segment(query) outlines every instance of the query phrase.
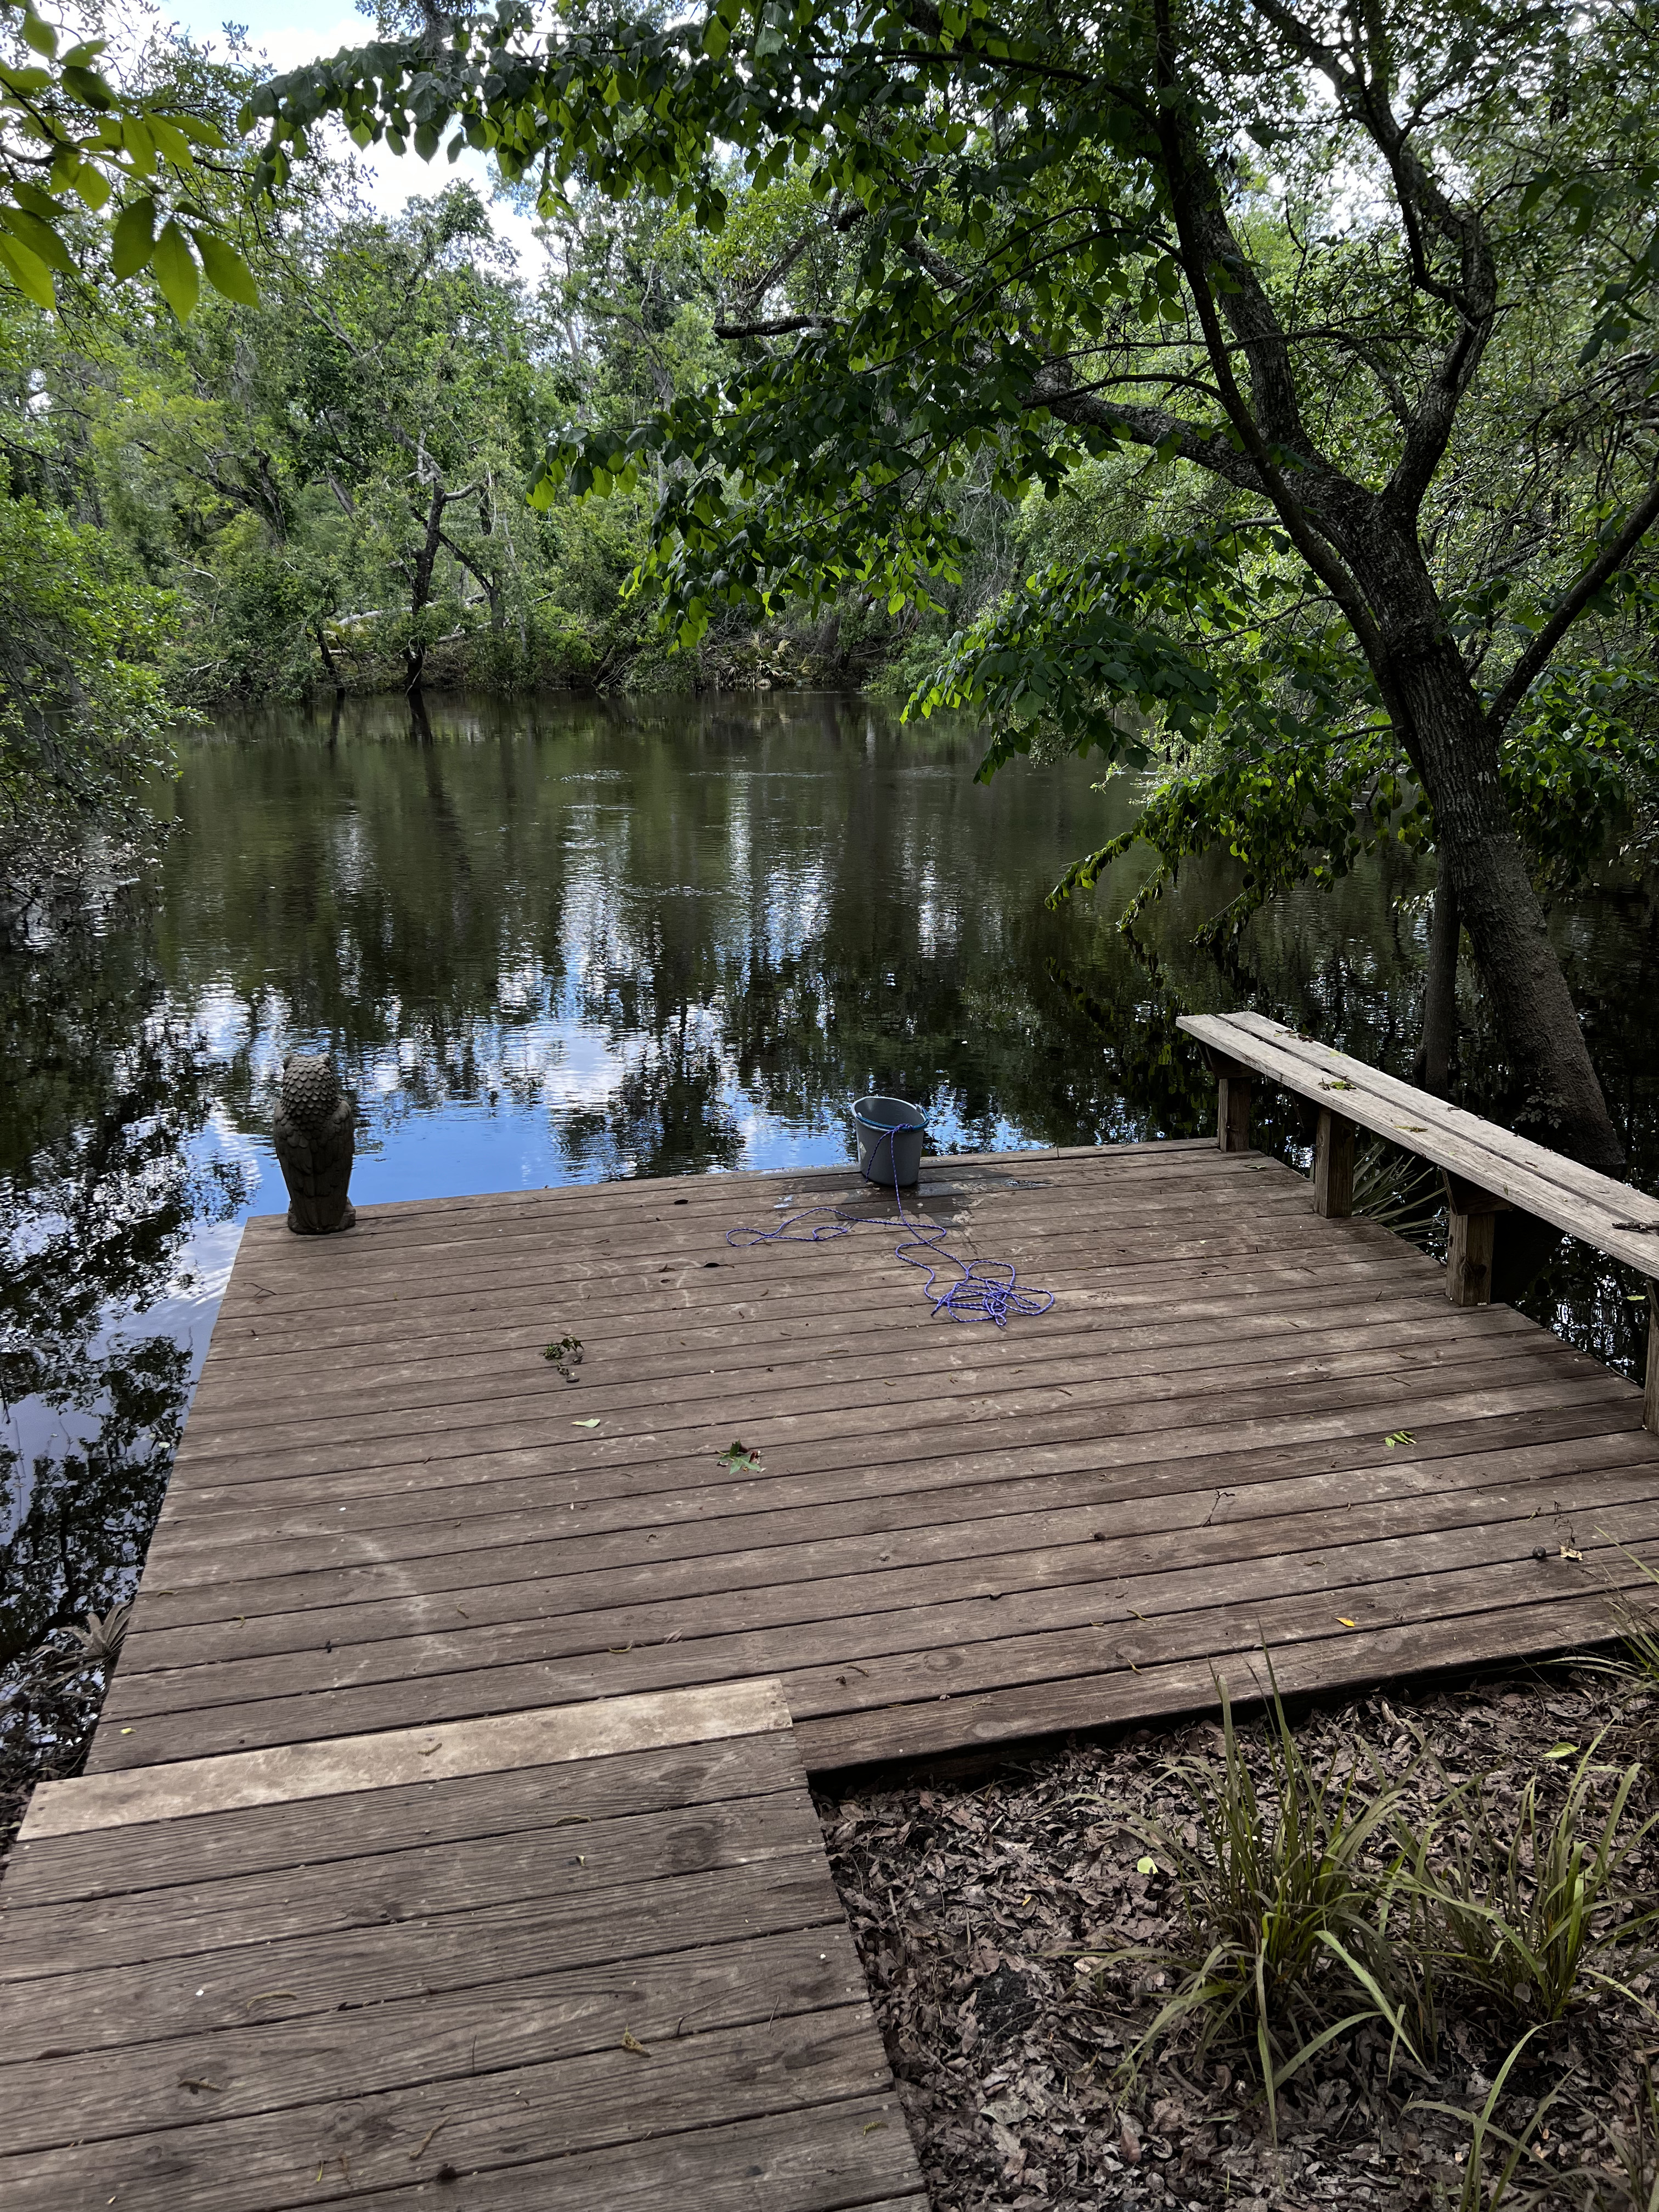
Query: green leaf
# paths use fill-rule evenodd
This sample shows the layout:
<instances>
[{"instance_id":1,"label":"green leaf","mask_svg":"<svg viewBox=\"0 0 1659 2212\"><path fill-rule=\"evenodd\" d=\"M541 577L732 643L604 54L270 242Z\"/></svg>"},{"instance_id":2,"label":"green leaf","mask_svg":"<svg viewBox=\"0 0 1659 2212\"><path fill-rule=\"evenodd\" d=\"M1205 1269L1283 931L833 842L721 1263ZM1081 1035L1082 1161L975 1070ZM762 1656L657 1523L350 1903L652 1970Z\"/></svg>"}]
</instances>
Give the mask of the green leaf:
<instances>
[{"instance_id":1,"label":"green leaf","mask_svg":"<svg viewBox=\"0 0 1659 2212\"><path fill-rule=\"evenodd\" d=\"M209 283L222 295L244 306L257 307L261 300L258 285L241 255L210 231L196 228L191 234Z\"/></svg>"},{"instance_id":2,"label":"green leaf","mask_svg":"<svg viewBox=\"0 0 1659 2212\"><path fill-rule=\"evenodd\" d=\"M192 155L190 142L174 122L161 115L151 113L146 117L147 127L158 151L175 164L188 167L191 164Z\"/></svg>"},{"instance_id":3,"label":"green leaf","mask_svg":"<svg viewBox=\"0 0 1659 2212\"><path fill-rule=\"evenodd\" d=\"M53 228L46 222L21 208L6 208L0 204L0 222L13 233L19 244L43 263L66 274L73 275L76 266Z\"/></svg>"},{"instance_id":4,"label":"green leaf","mask_svg":"<svg viewBox=\"0 0 1659 2212\"><path fill-rule=\"evenodd\" d=\"M180 323L187 320L199 297L199 271L187 240L176 222L169 219L155 241L151 259L155 276L166 300Z\"/></svg>"},{"instance_id":5,"label":"green leaf","mask_svg":"<svg viewBox=\"0 0 1659 2212\"><path fill-rule=\"evenodd\" d=\"M16 205L27 210L47 222L55 222L64 211L60 204L50 195L29 181L20 181L13 186L12 198Z\"/></svg>"},{"instance_id":6,"label":"green leaf","mask_svg":"<svg viewBox=\"0 0 1659 2212\"><path fill-rule=\"evenodd\" d=\"M21 28L21 35L26 44L33 50L50 58L56 53L58 41L57 32L40 18L31 7L26 9Z\"/></svg>"},{"instance_id":7,"label":"green leaf","mask_svg":"<svg viewBox=\"0 0 1659 2212\"><path fill-rule=\"evenodd\" d=\"M147 197L131 204L123 210L115 225L112 236L112 268L117 279L125 279L137 274L149 263L154 248L155 201Z\"/></svg>"},{"instance_id":8,"label":"green leaf","mask_svg":"<svg viewBox=\"0 0 1659 2212\"><path fill-rule=\"evenodd\" d=\"M102 172L91 163L83 162L70 179L70 186L84 204L94 212L101 210L111 197L111 185Z\"/></svg>"},{"instance_id":9,"label":"green leaf","mask_svg":"<svg viewBox=\"0 0 1659 2212\"><path fill-rule=\"evenodd\" d=\"M135 173L141 177L149 178L155 173L156 164L156 149L155 141L147 122L139 117L129 113L122 120L119 127L123 146L131 162Z\"/></svg>"},{"instance_id":10,"label":"green leaf","mask_svg":"<svg viewBox=\"0 0 1659 2212\"><path fill-rule=\"evenodd\" d=\"M50 271L45 264L15 239L0 234L0 263L21 290L38 305L50 311L56 307L56 300Z\"/></svg>"},{"instance_id":11,"label":"green leaf","mask_svg":"<svg viewBox=\"0 0 1659 2212\"><path fill-rule=\"evenodd\" d=\"M72 98L99 111L108 111L115 106L114 96L100 74L89 69L65 63L61 72L64 90Z\"/></svg>"},{"instance_id":12,"label":"green leaf","mask_svg":"<svg viewBox=\"0 0 1659 2212\"><path fill-rule=\"evenodd\" d=\"M184 113L177 113L168 118L171 125L193 145L216 149L223 149L227 143L223 134L216 125L201 118Z\"/></svg>"}]
</instances>

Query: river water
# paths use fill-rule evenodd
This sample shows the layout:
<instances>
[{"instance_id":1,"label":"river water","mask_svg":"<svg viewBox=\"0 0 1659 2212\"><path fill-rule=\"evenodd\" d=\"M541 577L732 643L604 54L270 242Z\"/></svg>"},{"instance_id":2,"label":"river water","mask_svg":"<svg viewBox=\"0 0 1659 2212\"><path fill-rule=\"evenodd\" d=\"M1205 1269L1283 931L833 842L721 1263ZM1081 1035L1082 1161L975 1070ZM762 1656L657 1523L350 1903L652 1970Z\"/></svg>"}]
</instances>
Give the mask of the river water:
<instances>
[{"instance_id":1,"label":"river water","mask_svg":"<svg viewBox=\"0 0 1659 2212\"><path fill-rule=\"evenodd\" d=\"M601 1179L836 1162L851 1156L846 1102L873 1088L921 1103L939 1151L1194 1134L1212 1122L1213 1087L1173 1026L1178 1011L1255 1006L1403 1073L1413 1040L1428 885L1404 854L1379 855L1334 890L1282 901L1222 959L1194 948L1192 931L1236 889L1224 866L1193 870L1128 940L1115 922L1146 866L1132 854L1097 893L1050 912L1043 896L1064 863L1122 826L1134 794L1079 763L1018 766L978 787L979 739L961 724L908 728L863 698L775 694L716 701L429 700L421 718L401 698L269 714L181 738L178 775L152 795L170 832L158 858L80 918L40 916L31 945L0 957L7 1078L0 1108L5 1512L0 1518L0 1663L65 1620L125 1594L143 1547L242 1218L286 1204L268 1141L282 1057L295 1047L331 1052L361 1109L353 1196L362 1203ZM1659 914L1635 883L1561 910L1553 921L1638 1181L1659 1180ZM1577 1341L1634 1372L1642 1339L1634 1286L1570 1246L1534 1286L1528 1306ZM1501 1104L1497 1071L1471 1003L1463 1054L1469 1103ZM1302 1133L1288 1103L1265 1101L1258 1140L1296 1158Z\"/></svg>"}]
</instances>

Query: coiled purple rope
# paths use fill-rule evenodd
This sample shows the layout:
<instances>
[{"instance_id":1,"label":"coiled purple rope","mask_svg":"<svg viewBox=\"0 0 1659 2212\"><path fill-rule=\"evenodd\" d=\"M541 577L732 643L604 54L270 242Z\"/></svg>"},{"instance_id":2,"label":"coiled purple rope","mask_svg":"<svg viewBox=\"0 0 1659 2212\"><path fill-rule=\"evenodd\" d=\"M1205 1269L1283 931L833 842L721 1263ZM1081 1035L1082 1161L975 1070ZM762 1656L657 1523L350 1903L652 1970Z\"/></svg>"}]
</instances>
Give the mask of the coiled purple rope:
<instances>
[{"instance_id":1,"label":"coiled purple rope","mask_svg":"<svg viewBox=\"0 0 1659 2212\"><path fill-rule=\"evenodd\" d=\"M906 1236L895 1248L895 1257L927 1274L926 1291L936 1316L942 1311L958 1322L988 1321L1004 1329L1011 1316L1036 1316L1048 1311L1055 1302L1054 1292L1018 1288L1016 1267L1011 1261L965 1260L943 1248L950 1228L927 1224L928 1234ZM726 1231L727 1244L744 1249L761 1243L794 1242L815 1243L848 1235L854 1227L891 1225L844 1212L840 1205L828 1202L792 1212L774 1230L741 1226ZM904 1123L889 1128L890 1157L894 1166L894 1195L901 1227L914 1232L918 1225L904 1214L897 1173L896 1136L925 1129L925 1123ZM943 1261L957 1267L960 1277L941 1291L935 1288ZM802 1235L796 1225L816 1215L829 1217Z\"/></svg>"}]
</instances>

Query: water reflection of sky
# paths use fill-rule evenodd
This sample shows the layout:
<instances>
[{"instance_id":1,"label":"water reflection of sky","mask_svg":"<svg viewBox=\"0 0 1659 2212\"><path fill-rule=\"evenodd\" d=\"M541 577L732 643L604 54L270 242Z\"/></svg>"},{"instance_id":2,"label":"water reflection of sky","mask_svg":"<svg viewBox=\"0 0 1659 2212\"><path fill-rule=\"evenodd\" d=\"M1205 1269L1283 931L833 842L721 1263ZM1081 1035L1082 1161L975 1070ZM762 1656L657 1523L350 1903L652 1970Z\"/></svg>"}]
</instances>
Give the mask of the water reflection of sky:
<instances>
[{"instance_id":1,"label":"water reflection of sky","mask_svg":"<svg viewBox=\"0 0 1659 2212\"><path fill-rule=\"evenodd\" d=\"M830 926L845 856L826 854L823 836L838 819L834 794L817 790L807 801L811 836L778 840L773 786L823 787L834 781L825 768L770 764L764 773L729 759L715 769L684 763L684 783L719 782L724 812L717 839L691 842L686 879L664 879L661 852L644 848L627 769L599 766L555 775L560 891L556 945L532 945L513 929L513 864L503 863L491 1005L469 1011L464 1082L437 1071L418 1007L388 996L380 1012L392 1035L348 1071L362 1115L353 1196L367 1205L635 1175L647 1164L615 1129L614 1102L626 1087L653 1096L689 1056L696 1058L713 1122L732 1141L729 1156L702 1165L781 1170L843 1161L854 1151L842 1101L821 1099L782 1113L748 1085L727 1040L733 1009L723 994L688 998L665 1030L659 1006L629 1021L617 1002L642 939L684 901L698 903L698 930L718 945L726 988L815 961ZM213 1058L241 1063L255 1094L271 1101L287 1051L330 1049L333 1041L273 985L252 993L212 967L218 947L202 940L191 947L189 992L179 1001ZM923 962L948 958L958 939L973 871L941 864L939 826L924 816L896 825L895 890L909 899L909 943ZM920 1100L940 1149L1018 1144L1037 1137L1018 1114L958 1111L957 1086L939 1080ZM369 890L386 856L355 810L329 822L325 836L332 896L345 902ZM279 1170L262 1128L238 1133L250 1184L249 1211L276 1211L286 1203ZM331 946L337 988L360 989L365 949L344 929ZM965 781L972 758L951 765L884 763L894 781ZM222 1146L225 1133L216 1121L197 1142L204 1154ZM874 722L861 714L864 755L874 743ZM896 968L885 965L873 981L896 988Z\"/></svg>"},{"instance_id":2,"label":"water reflection of sky","mask_svg":"<svg viewBox=\"0 0 1659 2212\"><path fill-rule=\"evenodd\" d=\"M375 1058L358 1084L361 1126L351 1189L355 1201L373 1204L593 1182L637 1172L640 1162L624 1149L584 1149L577 1127L583 1116L606 1106L626 1076L648 1072L665 1055L651 1041L631 1036L615 1042L586 1024L543 978L538 987L555 1006L530 1020L473 1035L479 1097L446 1097L435 1111L408 1087L413 1052L407 1044ZM729 1055L722 1055L721 1116L740 1142L737 1169L779 1170L848 1161L854 1149L846 1113L822 1110L805 1121L783 1117L746 1091ZM248 1213L282 1211L287 1204L281 1173L267 1136L235 1132L234 1148L249 1176ZM967 1125L947 1089L923 1100L933 1141L941 1152L987 1148L986 1122ZM288 1050L326 1050L328 1039L276 1023L260 1035L252 1057L255 1068L275 1082ZM686 1032L695 1044L718 1052L721 1031L716 1009L697 1008ZM989 1122L991 1148L1012 1148L1030 1140L1017 1119L1000 1114ZM222 1156L229 1133L217 1115L192 1146L193 1160Z\"/></svg>"}]
</instances>

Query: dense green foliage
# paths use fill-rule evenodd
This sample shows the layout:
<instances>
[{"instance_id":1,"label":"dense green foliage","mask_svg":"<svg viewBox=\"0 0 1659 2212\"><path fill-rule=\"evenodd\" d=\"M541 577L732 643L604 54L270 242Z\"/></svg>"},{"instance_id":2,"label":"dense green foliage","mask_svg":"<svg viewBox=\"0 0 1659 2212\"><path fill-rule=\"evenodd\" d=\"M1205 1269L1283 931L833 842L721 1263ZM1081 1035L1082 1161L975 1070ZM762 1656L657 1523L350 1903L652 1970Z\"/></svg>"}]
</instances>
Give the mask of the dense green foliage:
<instances>
[{"instance_id":1,"label":"dense green foliage","mask_svg":"<svg viewBox=\"0 0 1659 2212\"><path fill-rule=\"evenodd\" d=\"M52 368L64 348L60 310L104 323L90 302L147 272L173 314L188 315L206 280L222 296L251 303L258 291L226 220L232 167L224 91L182 51L159 69L157 55L143 53L122 82L104 73L96 8L77 32L63 37L29 5L0 12L0 831L13 851L57 818L106 815L128 799L136 777L161 757L167 706L157 663L175 614L164 580L144 575L119 535L106 528L85 466L77 466Z\"/></svg>"},{"instance_id":2,"label":"dense green foliage","mask_svg":"<svg viewBox=\"0 0 1659 2212\"><path fill-rule=\"evenodd\" d=\"M1433 840L1492 1000L1528 1122L1590 1162L1615 1164L1618 1147L1541 923L1536 879L1574 872L1656 788L1650 532L1659 514L1651 313L1659 252L1659 143L1650 9L1462 0L1456 7L1267 0L1067 0L1067 3L720 0L697 18L573 5L553 25L510 0L487 15L442 18L258 88L251 112L270 129L261 178L281 190L325 119L422 158L482 148L551 210L574 184L623 204L641 196L713 240L748 231L720 335L738 358L632 428L578 422L553 447L535 495L657 495L641 580L680 646L694 647L719 608L830 607L852 590L927 613L969 582L987 542L969 517L1081 494L1097 526L963 627L921 674L916 703L975 706L997 726L988 771L1038 739L1137 765L1153 740L1170 769L1141 824L1165 865L1219 845L1246 863L1236 915L1307 872L1329 878L1382 836ZM1103 848L1069 879L1088 883L1114 853Z\"/></svg>"},{"instance_id":3,"label":"dense green foliage","mask_svg":"<svg viewBox=\"0 0 1659 2212\"><path fill-rule=\"evenodd\" d=\"M98 109L73 63L43 56L49 28L15 9L1 12L0 247L46 219L15 209L40 112L74 121L88 151L71 203L57 209L49 283L0 253L0 827L15 857L44 818L102 816L163 753L168 715L232 701L447 681L509 690L541 682L692 684L799 674L809 658L733 617L720 652L670 666L653 637L649 610L623 588L647 548L648 496L586 509L568 498L538 513L528 496L552 435L578 418L628 431L646 414L710 374L718 270L684 227L590 194L553 210L531 282L471 183L449 181L391 217L371 208L349 154L312 164L264 207L247 191L252 152L234 150L235 114L257 78L240 49L218 59L174 38L153 40ZM182 225L218 289L181 279L167 225Z\"/></svg>"}]
</instances>

